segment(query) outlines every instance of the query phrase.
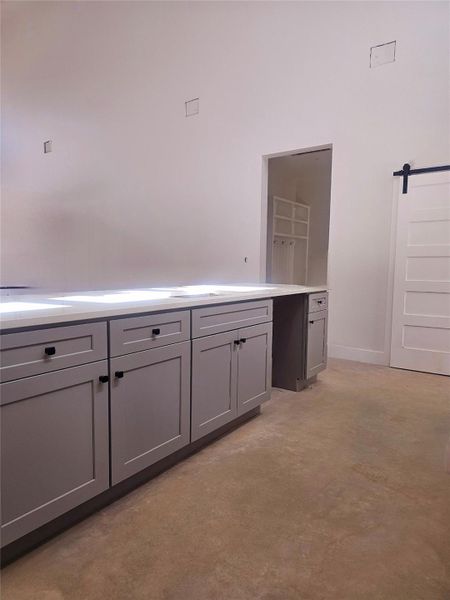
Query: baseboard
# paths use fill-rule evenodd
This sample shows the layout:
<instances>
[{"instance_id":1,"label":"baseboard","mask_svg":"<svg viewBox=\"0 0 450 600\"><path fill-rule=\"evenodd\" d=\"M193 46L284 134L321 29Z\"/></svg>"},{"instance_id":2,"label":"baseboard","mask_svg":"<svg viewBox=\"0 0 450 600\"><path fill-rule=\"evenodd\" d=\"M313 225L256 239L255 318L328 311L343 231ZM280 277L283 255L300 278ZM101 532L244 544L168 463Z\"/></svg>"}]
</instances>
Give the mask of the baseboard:
<instances>
[{"instance_id":1,"label":"baseboard","mask_svg":"<svg viewBox=\"0 0 450 600\"><path fill-rule=\"evenodd\" d=\"M355 361L380 365L389 365L389 359L385 352L347 346L335 344L330 344L328 347L328 356L332 358L337 358Z\"/></svg>"}]
</instances>

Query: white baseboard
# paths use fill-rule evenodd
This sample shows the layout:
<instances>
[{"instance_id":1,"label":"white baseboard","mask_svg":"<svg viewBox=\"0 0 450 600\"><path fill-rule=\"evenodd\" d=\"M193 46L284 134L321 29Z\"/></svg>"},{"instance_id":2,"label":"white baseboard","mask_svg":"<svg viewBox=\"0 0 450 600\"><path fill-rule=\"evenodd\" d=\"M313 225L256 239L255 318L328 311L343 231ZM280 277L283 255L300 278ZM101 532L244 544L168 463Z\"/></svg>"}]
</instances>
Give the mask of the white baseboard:
<instances>
[{"instance_id":1,"label":"white baseboard","mask_svg":"<svg viewBox=\"0 0 450 600\"><path fill-rule=\"evenodd\" d=\"M353 347L334 344L330 344L328 347L328 356L332 358L337 358L355 361L380 365L389 365L389 358L385 352Z\"/></svg>"}]
</instances>

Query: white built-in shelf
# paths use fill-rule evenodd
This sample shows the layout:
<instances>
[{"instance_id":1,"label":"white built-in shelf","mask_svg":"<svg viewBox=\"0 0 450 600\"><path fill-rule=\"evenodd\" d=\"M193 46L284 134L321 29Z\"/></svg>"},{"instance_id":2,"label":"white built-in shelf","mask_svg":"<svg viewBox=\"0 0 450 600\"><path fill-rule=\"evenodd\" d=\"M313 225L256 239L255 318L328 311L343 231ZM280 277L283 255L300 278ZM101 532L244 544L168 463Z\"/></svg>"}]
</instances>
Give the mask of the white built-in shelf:
<instances>
[{"instance_id":1,"label":"white built-in shelf","mask_svg":"<svg viewBox=\"0 0 450 600\"><path fill-rule=\"evenodd\" d=\"M272 231L273 235L272 268L274 281L292 282L294 278L294 256L298 256L295 260L298 267L299 254L295 248L296 241L302 241L301 262L304 260L304 271L305 283L307 279L309 236L310 207L304 204L276 196L273 196L273 216Z\"/></svg>"},{"instance_id":2,"label":"white built-in shelf","mask_svg":"<svg viewBox=\"0 0 450 600\"><path fill-rule=\"evenodd\" d=\"M278 238L278 237L283 238L295 239L299 239L308 240L308 237L306 236L302 236L291 234L278 233L274 233L274 236Z\"/></svg>"}]
</instances>

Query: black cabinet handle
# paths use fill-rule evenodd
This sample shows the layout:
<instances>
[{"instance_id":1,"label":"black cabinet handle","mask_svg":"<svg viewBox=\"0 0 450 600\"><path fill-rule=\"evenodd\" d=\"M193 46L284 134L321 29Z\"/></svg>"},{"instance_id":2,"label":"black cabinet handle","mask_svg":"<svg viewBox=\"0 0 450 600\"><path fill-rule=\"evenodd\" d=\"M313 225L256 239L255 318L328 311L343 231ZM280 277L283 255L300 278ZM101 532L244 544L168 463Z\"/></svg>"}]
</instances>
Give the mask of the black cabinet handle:
<instances>
[{"instance_id":1,"label":"black cabinet handle","mask_svg":"<svg viewBox=\"0 0 450 600\"><path fill-rule=\"evenodd\" d=\"M152 334L155 335L159 335L160 333L160 328L155 328L153 329L152 330Z\"/></svg>"},{"instance_id":2,"label":"black cabinet handle","mask_svg":"<svg viewBox=\"0 0 450 600\"><path fill-rule=\"evenodd\" d=\"M323 302L323 300L317 300L318 305L319 304L322 304Z\"/></svg>"},{"instance_id":3,"label":"black cabinet handle","mask_svg":"<svg viewBox=\"0 0 450 600\"><path fill-rule=\"evenodd\" d=\"M56 349L53 345L52 347L45 347L44 353L49 356L55 355L56 351Z\"/></svg>"},{"instance_id":4,"label":"black cabinet handle","mask_svg":"<svg viewBox=\"0 0 450 600\"><path fill-rule=\"evenodd\" d=\"M241 338L240 341L242 343L246 343L247 339L246 341L246 338Z\"/></svg>"},{"instance_id":5,"label":"black cabinet handle","mask_svg":"<svg viewBox=\"0 0 450 600\"><path fill-rule=\"evenodd\" d=\"M100 383L107 383L109 381L109 377L106 375L102 375L98 377L100 378L99 379Z\"/></svg>"},{"instance_id":6,"label":"black cabinet handle","mask_svg":"<svg viewBox=\"0 0 450 600\"><path fill-rule=\"evenodd\" d=\"M310 319L309 324L314 324L314 322L315 321L311 320Z\"/></svg>"},{"instance_id":7,"label":"black cabinet handle","mask_svg":"<svg viewBox=\"0 0 450 600\"><path fill-rule=\"evenodd\" d=\"M240 340L234 340L234 345L237 346L240 344Z\"/></svg>"},{"instance_id":8,"label":"black cabinet handle","mask_svg":"<svg viewBox=\"0 0 450 600\"><path fill-rule=\"evenodd\" d=\"M124 372L122 371L115 371L115 377L119 379L124 377Z\"/></svg>"}]
</instances>

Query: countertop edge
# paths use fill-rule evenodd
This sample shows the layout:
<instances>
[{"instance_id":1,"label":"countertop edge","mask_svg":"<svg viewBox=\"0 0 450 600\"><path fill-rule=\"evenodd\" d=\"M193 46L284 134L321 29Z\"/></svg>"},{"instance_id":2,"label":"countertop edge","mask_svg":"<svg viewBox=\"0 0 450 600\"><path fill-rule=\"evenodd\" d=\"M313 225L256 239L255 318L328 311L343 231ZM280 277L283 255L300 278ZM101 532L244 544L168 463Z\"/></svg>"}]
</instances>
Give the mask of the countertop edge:
<instances>
[{"instance_id":1,"label":"countertop edge","mask_svg":"<svg viewBox=\"0 0 450 600\"><path fill-rule=\"evenodd\" d=\"M38 327L104 320L117 317L134 316L169 311L188 309L237 302L270 299L285 296L318 293L329 291L326 286L304 286L294 289L287 286L286 288L238 293L230 293L215 297L191 298L176 298L138 303L131 303L127 306L121 306L113 305L96 309L92 304L88 307L78 306L70 306L65 313L49 315L37 314L27 317L5 317L0 320L0 333ZM40 300L45 301L49 296L40 296ZM32 297L24 296L22 301L26 301ZM34 295L33 300L39 298Z\"/></svg>"}]
</instances>

